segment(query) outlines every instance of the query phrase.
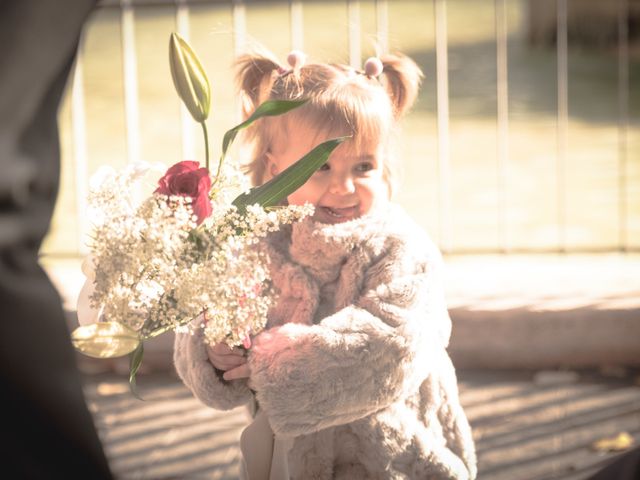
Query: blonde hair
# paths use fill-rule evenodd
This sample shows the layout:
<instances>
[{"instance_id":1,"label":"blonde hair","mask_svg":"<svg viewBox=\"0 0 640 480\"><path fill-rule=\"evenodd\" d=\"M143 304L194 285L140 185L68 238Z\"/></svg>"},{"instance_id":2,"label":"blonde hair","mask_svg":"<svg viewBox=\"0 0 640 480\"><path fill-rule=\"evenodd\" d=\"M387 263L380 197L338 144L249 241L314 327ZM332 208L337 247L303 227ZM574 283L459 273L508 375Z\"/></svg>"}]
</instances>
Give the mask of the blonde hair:
<instances>
[{"instance_id":1,"label":"blonde hair","mask_svg":"<svg viewBox=\"0 0 640 480\"><path fill-rule=\"evenodd\" d=\"M243 114L246 118L263 102L269 99L287 100L308 99L305 104L282 116L260 119L247 132L248 140L253 141L253 160L246 166L254 185L262 184L270 178L266 169L266 156L291 125L302 124L332 136L350 135L354 138L348 142L357 151L374 141L385 141L384 176L391 194L396 171L395 156L391 154L389 146L397 121L414 103L423 74L413 60L403 55L383 55L379 57L383 67L380 78L371 77L346 65L334 64L312 63L286 70L270 53L264 52L245 54L236 60L237 73L236 78L242 103Z\"/></svg>"}]
</instances>

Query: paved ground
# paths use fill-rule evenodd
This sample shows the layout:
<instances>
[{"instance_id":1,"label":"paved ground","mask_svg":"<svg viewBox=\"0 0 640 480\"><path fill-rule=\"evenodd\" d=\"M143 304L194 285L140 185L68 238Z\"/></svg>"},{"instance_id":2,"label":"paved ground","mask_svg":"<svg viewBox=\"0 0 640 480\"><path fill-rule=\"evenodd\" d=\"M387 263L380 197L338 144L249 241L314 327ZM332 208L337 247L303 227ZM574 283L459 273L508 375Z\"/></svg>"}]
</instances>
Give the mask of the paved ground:
<instances>
[{"instance_id":1,"label":"paved ground","mask_svg":"<svg viewBox=\"0 0 640 480\"><path fill-rule=\"evenodd\" d=\"M486 367L482 370L462 370L459 374L461 397L476 436L481 480L581 480L616 456L616 452L597 452L591 447L595 441L627 432L640 446L640 370L609 369L606 376L592 371L537 372L493 370L498 364L513 368L524 363L530 368L547 368L555 350L554 366L571 364L579 353L593 364L612 364L618 357L637 360L638 316L640 309L640 256L609 256L590 257L544 257L448 258L448 299L455 322L451 351L459 366ZM171 338L167 335L148 343L143 366L154 371L138 378L144 403L131 396L127 383L127 361L113 362L105 373L106 361L92 361L82 356L80 364L86 374L86 393L114 472L122 479L237 479L239 453L237 447L238 436L248 419L243 409L220 413L200 405L171 372ZM47 269L63 297L66 308L72 312L82 279L77 259L66 264L57 261ZM76 324L70 311L70 329Z\"/></svg>"},{"instance_id":2,"label":"paved ground","mask_svg":"<svg viewBox=\"0 0 640 480\"><path fill-rule=\"evenodd\" d=\"M574 372L536 372L461 371L459 375L461 398L473 428L479 457L480 479L501 480L582 480L619 454L615 452L598 452L592 447L595 441L627 432L634 440L634 446L640 444L640 371L610 370L606 375L592 371ZM248 419L243 409L220 413L200 405L170 372L141 375L139 379L140 392L146 401L139 401L130 395L125 374L103 373L86 375L86 394L113 470L121 479L237 479L239 453L237 443L240 432Z\"/></svg>"},{"instance_id":3,"label":"paved ground","mask_svg":"<svg viewBox=\"0 0 640 480\"><path fill-rule=\"evenodd\" d=\"M480 480L582 480L619 453L594 451L593 442L627 431L636 446L640 445L640 370L607 369L607 376L590 371L535 372L494 370L499 366L545 369L562 365L584 365L585 358L593 365L612 365L617 360L637 360L640 301L640 256L565 256L448 258L448 298L454 323L451 353L458 366L486 369L459 371L461 398L473 428L479 456ZM92 361L82 356L80 364L86 374L86 393L114 472L122 479L236 479L238 471L238 437L248 418L242 409L221 413L201 406L171 373L171 339L168 334L146 345L144 366L154 372L139 377L143 403L130 395L127 383L127 361L113 363L105 373L106 361ZM72 312L82 281L77 259L48 265L48 271L61 292L66 308ZM70 329L76 324L70 311Z\"/></svg>"}]
</instances>

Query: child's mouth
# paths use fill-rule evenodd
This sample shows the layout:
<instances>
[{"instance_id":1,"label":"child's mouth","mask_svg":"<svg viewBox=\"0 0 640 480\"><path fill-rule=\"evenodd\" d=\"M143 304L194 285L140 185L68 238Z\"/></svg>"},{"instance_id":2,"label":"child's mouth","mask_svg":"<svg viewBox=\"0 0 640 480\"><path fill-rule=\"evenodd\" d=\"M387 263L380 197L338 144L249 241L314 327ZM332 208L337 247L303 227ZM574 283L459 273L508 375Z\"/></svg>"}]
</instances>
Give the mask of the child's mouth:
<instances>
[{"instance_id":1,"label":"child's mouth","mask_svg":"<svg viewBox=\"0 0 640 480\"><path fill-rule=\"evenodd\" d=\"M353 219L358 216L358 207L354 206L342 208L331 207L325 206L319 206L318 209L326 220L332 223L345 222Z\"/></svg>"}]
</instances>

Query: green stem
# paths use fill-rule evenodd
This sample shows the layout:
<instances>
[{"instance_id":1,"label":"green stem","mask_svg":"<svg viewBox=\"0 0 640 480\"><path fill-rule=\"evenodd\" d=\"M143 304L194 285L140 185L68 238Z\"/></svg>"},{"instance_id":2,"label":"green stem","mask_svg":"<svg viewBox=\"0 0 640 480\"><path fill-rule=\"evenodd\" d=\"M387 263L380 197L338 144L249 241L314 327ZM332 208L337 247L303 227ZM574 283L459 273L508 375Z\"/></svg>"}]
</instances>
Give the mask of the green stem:
<instances>
[{"instance_id":1,"label":"green stem","mask_svg":"<svg viewBox=\"0 0 640 480\"><path fill-rule=\"evenodd\" d=\"M162 334L175 328L175 326L173 325L167 325L169 326L164 326L152 331L146 335L142 336L143 340L147 340L153 338Z\"/></svg>"},{"instance_id":2,"label":"green stem","mask_svg":"<svg viewBox=\"0 0 640 480\"><path fill-rule=\"evenodd\" d=\"M166 325L154 330L150 331L147 335L142 336L142 340L147 340L158 336L176 328L176 325ZM185 325L189 323L194 319L189 319L187 320L183 320L178 322L178 326ZM203 313L201 312L199 315ZM194 317L195 318L198 316Z\"/></svg>"},{"instance_id":3,"label":"green stem","mask_svg":"<svg viewBox=\"0 0 640 480\"><path fill-rule=\"evenodd\" d=\"M212 183L212 190L213 192L213 188L218 182L220 177L221 171L222 166L224 158L224 154L221 154L218 164L216 174Z\"/></svg>"},{"instance_id":4,"label":"green stem","mask_svg":"<svg viewBox=\"0 0 640 480\"><path fill-rule=\"evenodd\" d=\"M208 171L209 167L209 147L208 136L208 132L205 121L202 121L201 123L203 131L204 136L205 154L205 165Z\"/></svg>"}]
</instances>

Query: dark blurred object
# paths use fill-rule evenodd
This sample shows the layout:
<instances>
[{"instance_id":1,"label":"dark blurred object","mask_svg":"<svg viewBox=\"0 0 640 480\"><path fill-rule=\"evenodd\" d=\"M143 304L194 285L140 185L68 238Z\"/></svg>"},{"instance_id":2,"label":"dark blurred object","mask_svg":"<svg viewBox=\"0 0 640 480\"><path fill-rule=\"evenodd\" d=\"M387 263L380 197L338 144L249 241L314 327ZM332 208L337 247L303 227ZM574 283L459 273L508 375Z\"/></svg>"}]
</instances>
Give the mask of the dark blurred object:
<instances>
[{"instance_id":1,"label":"dark blurred object","mask_svg":"<svg viewBox=\"0 0 640 480\"><path fill-rule=\"evenodd\" d=\"M0 395L2 402L0 437L0 466L3 478L17 479L56 478L105 479L111 475L90 414L86 406L59 296L38 263L38 250L49 225L57 191L59 175L59 152L57 122L58 105L72 64L82 26L95 2L91 0L70 0L63 2L28 0L1 0L0 5L0 301L3 310L0 325Z\"/></svg>"},{"instance_id":2,"label":"dark blurred object","mask_svg":"<svg viewBox=\"0 0 640 480\"><path fill-rule=\"evenodd\" d=\"M567 1L567 39L569 44L595 48L608 48L617 46L619 35L619 21L624 21L627 28L629 43L640 43L640 0L619 0L615 1L589 0ZM557 37L557 4L559 0L529 0L527 25L529 42L534 45L549 46L555 46Z\"/></svg>"},{"instance_id":3,"label":"dark blurred object","mask_svg":"<svg viewBox=\"0 0 640 480\"><path fill-rule=\"evenodd\" d=\"M636 448L630 452L622 455L594 475L590 476L587 480L636 480L640 479L640 448Z\"/></svg>"}]
</instances>

